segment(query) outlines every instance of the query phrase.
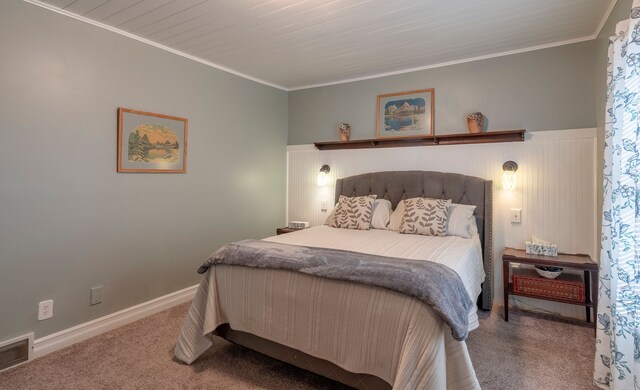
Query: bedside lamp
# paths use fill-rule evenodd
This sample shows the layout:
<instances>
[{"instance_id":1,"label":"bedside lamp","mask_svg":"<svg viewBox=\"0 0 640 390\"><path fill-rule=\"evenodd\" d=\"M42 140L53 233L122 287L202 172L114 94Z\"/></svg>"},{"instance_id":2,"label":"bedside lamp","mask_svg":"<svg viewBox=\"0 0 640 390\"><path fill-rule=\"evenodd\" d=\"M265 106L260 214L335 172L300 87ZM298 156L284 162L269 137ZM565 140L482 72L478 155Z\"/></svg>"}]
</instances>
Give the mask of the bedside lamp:
<instances>
[{"instance_id":1,"label":"bedside lamp","mask_svg":"<svg viewBox=\"0 0 640 390\"><path fill-rule=\"evenodd\" d=\"M317 179L318 186L325 186L329 184L329 178L328 173L330 172L330 168L328 164L324 164L321 168L318 174Z\"/></svg>"},{"instance_id":2,"label":"bedside lamp","mask_svg":"<svg viewBox=\"0 0 640 390\"><path fill-rule=\"evenodd\" d=\"M517 177L516 172L519 166L513 161L506 161L503 165L503 189L511 191L516 189L517 183Z\"/></svg>"}]
</instances>

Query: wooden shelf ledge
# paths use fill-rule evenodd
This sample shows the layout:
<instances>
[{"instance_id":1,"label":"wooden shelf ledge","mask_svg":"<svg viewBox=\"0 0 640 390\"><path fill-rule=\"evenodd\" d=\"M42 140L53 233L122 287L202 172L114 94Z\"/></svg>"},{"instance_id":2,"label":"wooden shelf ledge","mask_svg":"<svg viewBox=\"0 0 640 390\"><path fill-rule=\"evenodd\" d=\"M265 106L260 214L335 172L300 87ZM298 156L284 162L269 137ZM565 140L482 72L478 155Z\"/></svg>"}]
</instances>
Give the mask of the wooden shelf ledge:
<instances>
[{"instance_id":1,"label":"wooden shelf ledge","mask_svg":"<svg viewBox=\"0 0 640 390\"><path fill-rule=\"evenodd\" d=\"M439 135L410 138L363 139L344 142L339 141L319 142L313 144L320 150L358 149L371 148L405 147L418 146L428 146L466 144L494 143L507 142L521 142L525 140L525 130L508 130L504 131L496 131L481 133L468 133Z\"/></svg>"}]
</instances>

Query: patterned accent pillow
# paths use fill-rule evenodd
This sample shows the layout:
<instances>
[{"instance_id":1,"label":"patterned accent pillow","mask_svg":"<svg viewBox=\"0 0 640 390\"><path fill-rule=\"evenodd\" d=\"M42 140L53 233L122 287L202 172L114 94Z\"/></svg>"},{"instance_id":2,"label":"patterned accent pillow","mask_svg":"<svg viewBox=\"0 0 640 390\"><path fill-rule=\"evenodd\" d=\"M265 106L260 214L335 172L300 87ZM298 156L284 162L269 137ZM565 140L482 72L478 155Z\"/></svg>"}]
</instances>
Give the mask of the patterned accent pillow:
<instances>
[{"instance_id":1,"label":"patterned accent pillow","mask_svg":"<svg viewBox=\"0 0 640 390\"><path fill-rule=\"evenodd\" d=\"M333 218L327 220L327 225L332 227L341 228L365 230L369 230L371 226L371 222L373 211L373 205L377 195L348 197L341 195L337 205L334 210Z\"/></svg>"},{"instance_id":2,"label":"patterned accent pillow","mask_svg":"<svg viewBox=\"0 0 640 390\"><path fill-rule=\"evenodd\" d=\"M406 234L417 234L442 237L446 235L447 231L448 209L452 200L433 199L425 198L412 198L403 200L405 209L403 220L399 232Z\"/></svg>"}]
</instances>

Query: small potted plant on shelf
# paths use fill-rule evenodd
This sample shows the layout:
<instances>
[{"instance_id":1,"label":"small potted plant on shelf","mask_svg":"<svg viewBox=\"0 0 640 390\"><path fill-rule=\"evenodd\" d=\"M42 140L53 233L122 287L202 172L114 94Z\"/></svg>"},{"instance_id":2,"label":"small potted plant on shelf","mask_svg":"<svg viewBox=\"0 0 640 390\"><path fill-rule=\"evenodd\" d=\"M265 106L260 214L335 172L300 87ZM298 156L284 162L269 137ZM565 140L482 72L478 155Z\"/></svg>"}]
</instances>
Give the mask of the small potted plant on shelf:
<instances>
[{"instance_id":1,"label":"small potted plant on shelf","mask_svg":"<svg viewBox=\"0 0 640 390\"><path fill-rule=\"evenodd\" d=\"M350 137L351 129L350 125L347 123L342 123L339 127L339 134L341 142L345 142L349 141Z\"/></svg>"},{"instance_id":2,"label":"small potted plant on shelf","mask_svg":"<svg viewBox=\"0 0 640 390\"><path fill-rule=\"evenodd\" d=\"M484 115L480 112L474 112L467 115L467 123L468 129L470 133L481 133L484 122Z\"/></svg>"}]
</instances>

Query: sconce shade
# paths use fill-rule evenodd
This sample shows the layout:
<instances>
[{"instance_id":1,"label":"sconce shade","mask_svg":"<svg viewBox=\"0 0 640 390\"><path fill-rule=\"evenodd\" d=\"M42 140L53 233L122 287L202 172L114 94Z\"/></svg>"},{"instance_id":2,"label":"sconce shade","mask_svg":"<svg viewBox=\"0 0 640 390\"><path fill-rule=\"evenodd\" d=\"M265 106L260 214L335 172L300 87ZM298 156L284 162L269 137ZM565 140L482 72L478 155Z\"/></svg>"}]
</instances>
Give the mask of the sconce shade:
<instances>
[{"instance_id":1,"label":"sconce shade","mask_svg":"<svg viewBox=\"0 0 640 390\"><path fill-rule=\"evenodd\" d=\"M503 165L503 189L511 191L516 189L517 183L517 177L516 172L519 166L513 161L506 161Z\"/></svg>"},{"instance_id":2,"label":"sconce shade","mask_svg":"<svg viewBox=\"0 0 640 390\"><path fill-rule=\"evenodd\" d=\"M328 173L330 172L330 168L329 165L325 164L321 167L317 177L317 182L319 186L325 186L329 184L329 178Z\"/></svg>"}]
</instances>

